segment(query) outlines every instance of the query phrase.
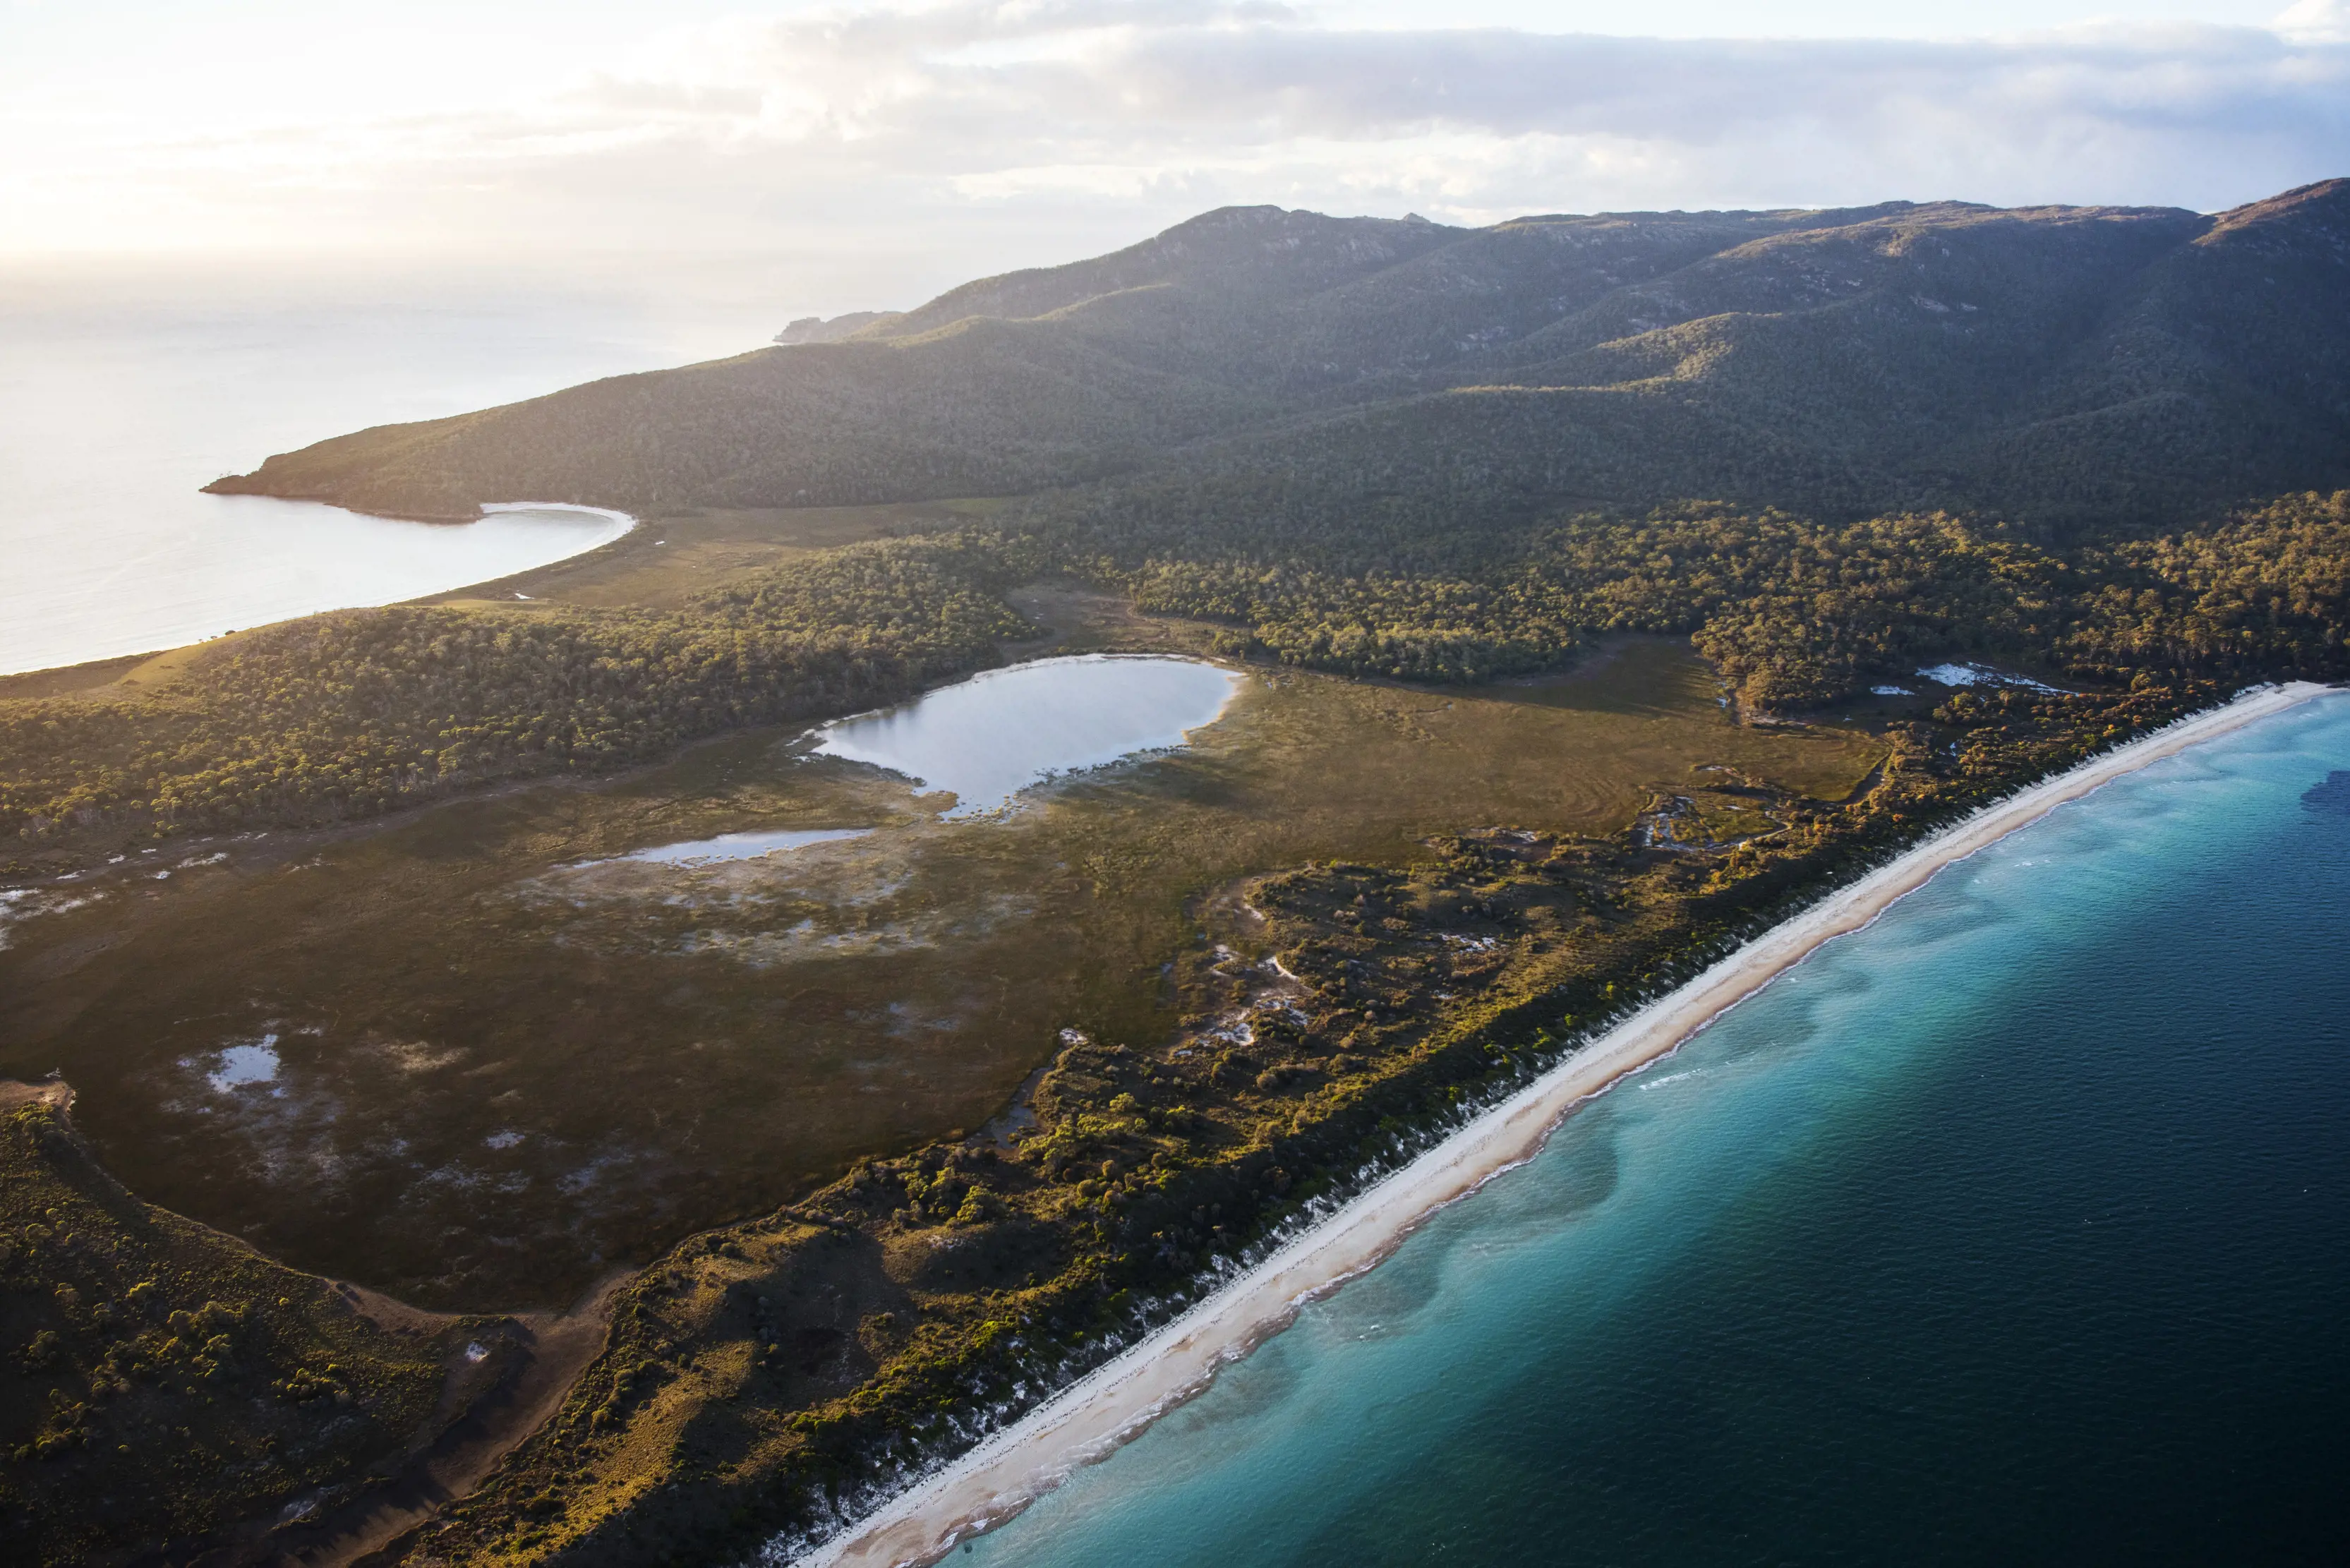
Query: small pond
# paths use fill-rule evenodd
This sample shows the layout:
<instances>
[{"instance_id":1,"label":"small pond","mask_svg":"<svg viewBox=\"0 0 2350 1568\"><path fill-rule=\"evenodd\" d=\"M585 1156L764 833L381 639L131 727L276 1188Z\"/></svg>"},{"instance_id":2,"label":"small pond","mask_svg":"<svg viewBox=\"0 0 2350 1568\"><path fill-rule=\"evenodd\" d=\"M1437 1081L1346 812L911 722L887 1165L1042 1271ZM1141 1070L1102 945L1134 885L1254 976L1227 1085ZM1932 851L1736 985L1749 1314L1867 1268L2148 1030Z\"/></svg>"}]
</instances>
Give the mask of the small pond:
<instances>
[{"instance_id":1,"label":"small pond","mask_svg":"<svg viewBox=\"0 0 2350 1568\"><path fill-rule=\"evenodd\" d=\"M867 828L750 831L725 834L704 839L669 844L640 850L621 857L626 860L691 867L755 858L816 844L859 838L872 831Z\"/></svg>"},{"instance_id":2,"label":"small pond","mask_svg":"<svg viewBox=\"0 0 2350 1568\"><path fill-rule=\"evenodd\" d=\"M275 1082L281 1064L276 1048L279 1036L272 1032L255 1040L227 1046L219 1055L219 1064L205 1075L214 1092L225 1093L241 1086Z\"/></svg>"},{"instance_id":3,"label":"small pond","mask_svg":"<svg viewBox=\"0 0 2350 1568\"><path fill-rule=\"evenodd\" d=\"M967 817L1001 810L1020 791L1049 776L1103 765L1131 754L1182 745L1190 732L1217 721L1242 682L1239 675L1205 661L1176 658L1093 655L1045 659L984 673L898 707L831 723L818 730L816 753L877 764L957 797L949 817Z\"/></svg>"}]
</instances>

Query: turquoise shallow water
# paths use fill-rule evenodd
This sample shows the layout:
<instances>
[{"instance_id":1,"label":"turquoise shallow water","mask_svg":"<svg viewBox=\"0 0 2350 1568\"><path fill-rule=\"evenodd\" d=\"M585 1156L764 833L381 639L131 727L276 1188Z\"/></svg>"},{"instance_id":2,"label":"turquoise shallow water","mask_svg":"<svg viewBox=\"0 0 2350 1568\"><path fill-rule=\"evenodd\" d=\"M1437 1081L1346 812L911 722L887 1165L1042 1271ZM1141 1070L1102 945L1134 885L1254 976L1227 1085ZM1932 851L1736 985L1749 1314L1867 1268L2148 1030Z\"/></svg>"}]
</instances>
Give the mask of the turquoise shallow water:
<instances>
[{"instance_id":1,"label":"turquoise shallow water","mask_svg":"<svg viewBox=\"0 0 2350 1568\"><path fill-rule=\"evenodd\" d=\"M1675 1055L1575 1115L1542 1158L1439 1218L1380 1269L1314 1308L1195 1402L954 1560L1012 1568L1420 1563L2326 1563L2350 1558L2350 697L2334 697L2152 767L1950 869L1866 931L1829 946Z\"/></svg>"}]
</instances>

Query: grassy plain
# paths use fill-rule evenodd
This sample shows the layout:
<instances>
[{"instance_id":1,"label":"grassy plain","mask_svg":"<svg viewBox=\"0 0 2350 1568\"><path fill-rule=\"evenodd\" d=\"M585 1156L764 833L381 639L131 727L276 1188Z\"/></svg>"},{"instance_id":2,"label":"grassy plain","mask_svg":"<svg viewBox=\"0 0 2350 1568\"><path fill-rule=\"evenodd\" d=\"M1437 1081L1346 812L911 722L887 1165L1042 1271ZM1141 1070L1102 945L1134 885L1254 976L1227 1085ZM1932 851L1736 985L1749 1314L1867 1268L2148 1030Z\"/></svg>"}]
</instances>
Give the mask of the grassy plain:
<instances>
[{"instance_id":1,"label":"grassy plain","mask_svg":"<svg viewBox=\"0 0 2350 1568\"><path fill-rule=\"evenodd\" d=\"M83 1096L80 1121L113 1169L148 1198L237 1233L299 1267L364 1281L427 1305L502 1309L567 1301L612 1264L647 1261L681 1234L809 1191L861 1155L912 1147L994 1116L1067 1029L1146 1042L1180 1022L1162 967L1196 940L1198 901L1239 877L1323 857L1409 861L1428 835L1503 822L1569 834L1617 832L1665 794L1729 783L1839 799L1871 770L1882 746L1857 731L1739 728L1722 714L1710 670L1679 644L1622 642L1580 672L1541 684L1445 692L1259 670L1222 720L1186 752L1062 784L1006 821L940 823L892 776L805 753L793 731L743 733L599 786L522 786L345 834L256 836L129 858L22 907L0 961L0 1073L64 1071ZM1212 628L1142 618L1098 597L1045 585L1020 597L1055 631L1020 652L1204 646ZM652 845L775 826L879 826L869 838L723 867L590 864ZM276 1054L274 1078L220 1089L211 1083L237 1045ZM661 591L658 558L578 589L636 596Z\"/></svg>"}]
</instances>

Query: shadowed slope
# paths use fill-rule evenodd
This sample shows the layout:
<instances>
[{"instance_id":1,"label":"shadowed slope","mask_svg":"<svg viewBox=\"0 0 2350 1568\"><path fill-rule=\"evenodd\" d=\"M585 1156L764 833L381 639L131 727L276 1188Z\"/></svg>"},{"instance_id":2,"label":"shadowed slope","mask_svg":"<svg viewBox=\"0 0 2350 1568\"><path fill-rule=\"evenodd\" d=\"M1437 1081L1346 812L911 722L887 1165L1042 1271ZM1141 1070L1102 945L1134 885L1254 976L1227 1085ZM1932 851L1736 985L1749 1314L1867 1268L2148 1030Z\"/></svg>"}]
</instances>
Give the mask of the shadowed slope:
<instances>
[{"instance_id":1,"label":"shadowed slope","mask_svg":"<svg viewBox=\"0 0 2350 1568\"><path fill-rule=\"evenodd\" d=\"M214 486L416 515L463 517L486 500L563 499L625 507L832 504L1031 492L1147 472L1189 483L1275 472L1309 477L1339 506L1392 493L1469 493L1508 509L1578 496L1645 504L1698 495L1842 514L1927 504L1996 511L2057 527L2166 520L2220 502L2350 481L2350 183L2333 181L2213 218L2176 210L1890 204L1859 211L1533 217L1479 230L1253 208L1221 209L1111 256L974 282L849 337L602 382L469 416L358 432L286 455Z\"/></svg>"}]
</instances>

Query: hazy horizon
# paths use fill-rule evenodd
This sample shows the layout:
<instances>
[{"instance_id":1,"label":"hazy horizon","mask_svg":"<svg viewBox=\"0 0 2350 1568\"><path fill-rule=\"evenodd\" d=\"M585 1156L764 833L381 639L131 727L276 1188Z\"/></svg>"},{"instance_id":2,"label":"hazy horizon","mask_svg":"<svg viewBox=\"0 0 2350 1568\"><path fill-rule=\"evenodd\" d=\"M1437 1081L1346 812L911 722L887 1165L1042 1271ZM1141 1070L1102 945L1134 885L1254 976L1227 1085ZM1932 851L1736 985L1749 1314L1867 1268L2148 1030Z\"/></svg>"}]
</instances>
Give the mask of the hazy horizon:
<instances>
[{"instance_id":1,"label":"hazy horizon","mask_svg":"<svg viewBox=\"0 0 2350 1568\"><path fill-rule=\"evenodd\" d=\"M2126 0L2122 4L1864 6L1823 0L1759 8L1691 0L1649 7L1377 0L1323 6L1161 0L829 7L690 2L662 9L524 0L472 7L150 1L99 14L17 0L0 21L0 275L21 290L62 274L79 293L181 272L192 287L361 286L380 277L614 290L658 309L762 322L912 305L967 278L1110 251L1219 204L1256 203L1477 224L1526 213L1840 205L1893 199L2229 206L2350 170L2350 0ZM735 327L690 339L747 347Z\"/></svg>"}]
</instances>

